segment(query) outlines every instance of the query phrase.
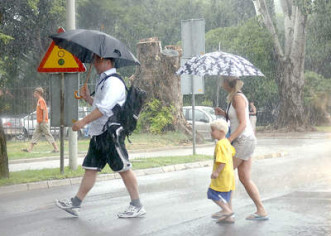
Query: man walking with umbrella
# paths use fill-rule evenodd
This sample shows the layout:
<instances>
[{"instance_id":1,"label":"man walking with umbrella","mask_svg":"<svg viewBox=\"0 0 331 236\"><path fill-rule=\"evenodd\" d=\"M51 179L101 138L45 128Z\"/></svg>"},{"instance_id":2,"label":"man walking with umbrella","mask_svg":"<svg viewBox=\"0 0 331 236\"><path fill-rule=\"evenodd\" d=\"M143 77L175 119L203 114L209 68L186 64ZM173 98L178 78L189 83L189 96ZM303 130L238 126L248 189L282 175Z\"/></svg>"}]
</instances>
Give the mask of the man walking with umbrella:
<instances>
[{"instance_id":1,"label":"man walking with umbrella","mask_svg":"<svg viewBox=\"0 0 331 236\"><path fill-rule=\"evenodd\" d=\"M105 125L110 118L115 117L113 109L118 103L121 107L126 99L126 91L124 83L118 78L112 75L116 73L115 63L115 59L111 58L102 58L94 53L93 64L99 76L96 81L95 94L94 98L91 96L86 85L80 91L81 97L93 107L92 112L82 119L74 123L72 129L75 131L79 130L87 124L90 124L89 133L91 137L88 153L82 165L85 171L80 187L76 195L69 200L56 200L56 205L60 208L75 216L78 216L81 204L88 193L94 185L97 176L97 172L102 170L107 163L112 167L112 162L114 158L118 158L120 154L115 147L115 142L107 139L107 131L104 132ZM131 165L119 173L129 193L131 200L130 204L127 210L118 214L118 217L127 218L138 217L146 213L140 201L137 181L134 172L130 169ZM120 137L121 143L121 151L127 154L124 143L124 137Z\"/></svg>"}]
</instances>

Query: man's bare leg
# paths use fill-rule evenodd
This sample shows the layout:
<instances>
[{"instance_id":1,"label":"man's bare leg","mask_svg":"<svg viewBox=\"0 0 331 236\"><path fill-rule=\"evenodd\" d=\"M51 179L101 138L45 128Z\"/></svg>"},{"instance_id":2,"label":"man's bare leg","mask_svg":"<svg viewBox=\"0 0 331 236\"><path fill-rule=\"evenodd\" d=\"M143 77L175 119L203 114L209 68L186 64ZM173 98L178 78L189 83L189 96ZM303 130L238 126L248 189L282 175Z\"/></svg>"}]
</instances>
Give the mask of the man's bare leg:
<instances>
[{"instance_id":1,"label":"man's bare leg","mask_svg":"<svg viewBox=\"0 0 331 236\"><path fill-rule=\"evenodd\" d=\"M97 170L91 170L85 169L85 172L79 189L76 195L82 202L83 200L87 194L92 188L94 185L96 181L97 174Z\"/></svg>"}]
</instances>

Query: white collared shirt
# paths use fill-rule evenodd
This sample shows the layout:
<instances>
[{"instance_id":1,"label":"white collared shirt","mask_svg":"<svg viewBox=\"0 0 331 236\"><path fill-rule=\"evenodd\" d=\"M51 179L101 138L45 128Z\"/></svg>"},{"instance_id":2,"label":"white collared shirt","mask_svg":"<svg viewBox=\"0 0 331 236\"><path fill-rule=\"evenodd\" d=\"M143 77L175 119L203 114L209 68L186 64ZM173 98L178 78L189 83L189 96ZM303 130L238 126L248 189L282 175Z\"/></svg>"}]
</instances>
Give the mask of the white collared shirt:
<instances>
[{"instance_id":1,"label":"white collared shirt","mask_svg":"<svg viewBox=\"0 0 331 236\"><path fill-rule=\"evenodd\" d=\"M96 79L95 94L92 106L93 111L96 107L104 115L96 120L95 120L90 123L90 127L88 133L90 136L94 136L102 134L104 126L107 121L113 114L112 110L116 104L123 105L126 99L126 91L125 86L121 80L116 77L111 76L105 80L103 79L107 76L116 73L116 68L111 69L104 72Z\"/></svg>"}]
</instances>

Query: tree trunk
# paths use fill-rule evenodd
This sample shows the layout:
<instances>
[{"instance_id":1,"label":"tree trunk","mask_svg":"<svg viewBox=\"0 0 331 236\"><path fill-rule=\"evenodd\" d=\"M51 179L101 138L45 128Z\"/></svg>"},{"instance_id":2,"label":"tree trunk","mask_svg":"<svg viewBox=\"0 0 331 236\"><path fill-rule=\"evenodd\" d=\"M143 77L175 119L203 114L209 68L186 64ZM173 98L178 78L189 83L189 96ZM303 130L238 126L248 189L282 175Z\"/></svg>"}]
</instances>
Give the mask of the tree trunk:
<instances>
[{"instance_id":1,"label":"tree trunk","mask_svg":"<svg viewBox=\"0 0 331 236\"><path fill-rule=\"evenodd\" d=\"M276 127L280 128L284 128L287 130L298 131L302 131L306 122L304 118L303 95L303 79L299 78L293 74L293 63L288 62L286 63L281 63L280 68L282 76L277 81L278 88L280 97L280 108L279 113L276 124Z\"/></svg>"},{"instance_id":2,"label":"tree trunk","mask_svg":"<svg viewBox=\"0 0 331 236\"><path fill-rule=\"evenodd\" d=\"M7 154L6 140L2 124L2 122L0 119L0 178L9 178L8 157Z\"/></svg>"},{"instance_id":3,"label":"tree trunk","mask_svg":"<svg viewBox=\"0 0 331 236\"><path fill-rule=\"evenodd\" d=\"M173 114L174 118L173 129L181 131L188 135L192 135L192 130L185 119L182 110L183 104L181 91L180 78L175 73L180 66L181 49L176 46L168 46L162 51L161 42L156 38L150 38L148 39L142 39L137 45L137 57L141 64L137 69L134 75L130 79L133 84L145 90L148 94L148 100L157 99L165 106L174 106L174 112ZM200 142L203 140L201 136L197 136L197 141Z\"/></svg>"},{"instance_id":4,"label":"tree trunk","mask_svg":"<svg viewBox=\"0 0 331 236\"><path fill-rule=\"evenodd\" d=\"M307 16L302 13L299 7L294 5L293 1L280 0L284 15L284 26L285 36L284 49L282 48L274 25L267 8L265 0L256 0L252 2L258 1L258 4L255 3L257 13L261 14L266 27L271 34L274 42L275 52L278 59L278 73L276 81L277 82L280 99L280 104L279 115L276 124L276 128L285 128L288 130L301 131L306 127L307 121L304 110L303 101L304 77L305 46L306 42L306 34Z\"/></svg>"}]
</instances>

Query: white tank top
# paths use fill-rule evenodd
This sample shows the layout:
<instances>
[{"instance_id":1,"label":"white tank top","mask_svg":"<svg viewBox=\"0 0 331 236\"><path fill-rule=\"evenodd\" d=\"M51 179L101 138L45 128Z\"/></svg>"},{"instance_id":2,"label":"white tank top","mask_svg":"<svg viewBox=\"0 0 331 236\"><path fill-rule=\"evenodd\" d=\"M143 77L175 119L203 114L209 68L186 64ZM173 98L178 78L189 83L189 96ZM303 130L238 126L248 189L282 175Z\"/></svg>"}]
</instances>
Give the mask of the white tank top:
<instances>
[{"instance_id":1,"label":"white tank top","mask_svg":"<svg viewBox=\"0 0 331 236\"><path fill-rule=\"evenodd\" d=\"M249 118L249 106L248 101L244 94L240 93L236 93L239 95L243 97L246 103L245 108L245 113L246 127L242 133L240 134L238 138L241 137L250 137L255 138L254 132L251 124ZM239 125L239 120L237 116L236 111L232 104L232 102L228 111L228 115L230 122L230 126L231 132L234 132L237 128Z\"/></svg>"}]
</instances>

